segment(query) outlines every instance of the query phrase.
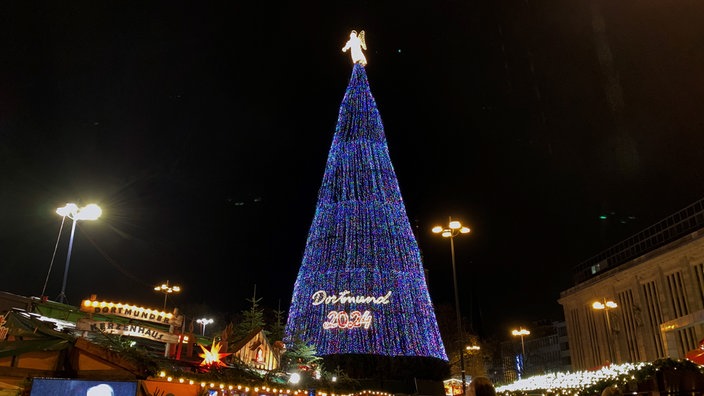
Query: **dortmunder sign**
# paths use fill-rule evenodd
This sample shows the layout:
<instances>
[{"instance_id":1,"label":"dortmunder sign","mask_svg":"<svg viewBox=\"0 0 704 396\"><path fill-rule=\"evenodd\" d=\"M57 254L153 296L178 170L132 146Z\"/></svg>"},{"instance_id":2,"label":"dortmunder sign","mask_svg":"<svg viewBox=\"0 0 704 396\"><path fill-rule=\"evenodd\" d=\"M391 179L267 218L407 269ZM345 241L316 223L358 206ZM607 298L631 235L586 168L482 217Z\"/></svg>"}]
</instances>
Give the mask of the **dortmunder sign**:
<instances>
[{"instance_id":1,"label":"dortmunder sign","mask_svg":"<svg viewBox=\"0 0 704 396\"><path fill-rule=\"evenodd\" d=\"M171 325L176 327L181 326L182 316L175 316L171 313L169 313L159 310L136 306L128 304L88 300L84 300L80 308L81 311L91 313L112 315L156 323L160 324Z\"/></svg>"},{"instance_id":2,"label":"dortmunder sign","mask_svg":"<svg viewBox=\"0 0 704 396\"><path fill-rule=\"evenodd\" d=\"M352 295L350 291L345 290L337 294L328 295L326 291L322 290L317 290L311 297L313 305L361 304L385 305L390 303L391 291L381 296L376 296ZM323 324L323 329L352 329L362 327L367 330L372 324L373 316L370 310L361 311L357 310L349 312L342 310L334 310L327 313L326 320Z\"/></svg>"}]
</instances>

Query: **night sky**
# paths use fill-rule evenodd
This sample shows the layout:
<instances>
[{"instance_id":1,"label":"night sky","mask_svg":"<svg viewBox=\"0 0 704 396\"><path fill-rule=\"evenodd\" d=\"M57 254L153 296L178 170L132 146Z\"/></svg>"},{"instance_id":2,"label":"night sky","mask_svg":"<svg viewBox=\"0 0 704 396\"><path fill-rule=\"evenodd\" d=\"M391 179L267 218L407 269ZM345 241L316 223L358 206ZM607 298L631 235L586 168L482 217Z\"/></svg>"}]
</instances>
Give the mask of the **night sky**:
<instances>
[{"instance_id":1,"label":"night sky","mask_svg":"<svg viewBox=\"0 0 704 396\"><path fill-rule=\"evenodd\" d=\"M66 293L70 304L96 293L100 299L160 306L164 298L151 289L167 279L183 288L175 304L203 304L218 312L240 312L256 286L263 306L287 310L312 218L337 115L352 69L349 55L340 51L352 29L366 30L369 81L384 123L389 149L410 219L424 257L431 296L437 305L453 304L449 243L429 231L452 215L473 229L469 237L455 240L462 311L484 335L508 338L509 328L541 319L562 320L559 293L572 286L573 267L604 249L703 197L704 89L704 3L699 0L537 1L325 2L303 6L261 2L5 2L0 7L0 205L4 208L0 230L0 289L25 296L41 294L62 220L53 210L68 202L100 204L105 213L99 221L78 223ZM53 300L59 295L68 246L69 222L63 231L46 292Z\"/></svg>"}]
</instances>

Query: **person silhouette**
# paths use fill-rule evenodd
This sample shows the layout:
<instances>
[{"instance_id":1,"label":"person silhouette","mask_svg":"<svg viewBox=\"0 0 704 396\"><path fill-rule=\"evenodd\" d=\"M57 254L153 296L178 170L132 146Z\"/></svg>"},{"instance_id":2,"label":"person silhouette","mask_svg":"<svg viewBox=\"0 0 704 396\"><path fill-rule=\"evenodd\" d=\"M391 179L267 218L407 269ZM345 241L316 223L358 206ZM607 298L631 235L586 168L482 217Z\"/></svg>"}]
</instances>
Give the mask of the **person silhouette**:
<instances>
[{"instance_id":1,"label":"person silhouette","mask_svg":"<svg viewBox=\"0 0 704 396\"><path fill-rule=\"evenodd\" d=\"M607 387L602 391L601 396L623 396L623 393L617 386L613 385Z\"/></svg>"},{"instance_id":2,"label":"person silhouette","mask_svg":"<svg viewBox=\"0 0 704 396\"><path fill-rule=\"evenodd\" d=\"M495 388L492 382L489 378L481 376L477 376L472 379L467 390L467 396L496 396Z\"/></svg>"}]
</instances>

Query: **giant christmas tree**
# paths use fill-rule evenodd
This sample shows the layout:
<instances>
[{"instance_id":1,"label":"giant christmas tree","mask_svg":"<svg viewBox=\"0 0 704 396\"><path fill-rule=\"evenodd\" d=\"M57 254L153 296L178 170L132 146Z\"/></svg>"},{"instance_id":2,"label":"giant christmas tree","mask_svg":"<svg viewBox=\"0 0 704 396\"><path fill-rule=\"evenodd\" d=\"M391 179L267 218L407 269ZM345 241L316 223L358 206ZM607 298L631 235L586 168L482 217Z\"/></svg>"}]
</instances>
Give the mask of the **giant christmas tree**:
<instances>
[{"instance_id":1,"label":"giant christmas tree","mask_svg":"<svg viewBox=\"0 0 704 396\"><path fill-rule=\"evenodd\" d=\"M418 246L409 223L396 176L390 158L381 118L370 89L363 63L354 63L352 75L341 105L335 133L330 150L314 216L294 290L286 328L287 339L303 339L315 345L319 355L359 354L389 356L426 357L447 360L426 283Z\"/></svg>"}]
</instances>

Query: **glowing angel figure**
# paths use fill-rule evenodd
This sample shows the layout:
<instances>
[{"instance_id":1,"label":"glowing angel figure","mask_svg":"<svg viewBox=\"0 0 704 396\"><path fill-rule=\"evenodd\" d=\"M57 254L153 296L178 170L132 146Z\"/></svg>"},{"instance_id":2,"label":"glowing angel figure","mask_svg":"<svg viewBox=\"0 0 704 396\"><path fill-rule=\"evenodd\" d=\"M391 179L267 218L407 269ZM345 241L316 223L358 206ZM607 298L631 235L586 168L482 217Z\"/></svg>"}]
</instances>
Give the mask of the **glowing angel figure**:
<instances>
[{"instance_id":1,"label":"glowing angel figure","mask_svg":"<svg viewBox=\"0 0 704 396\"><path fill-rule=\"evenodd\" d=\"M365 39L365 34L364 30L360 31L359 36L355 30L352 30L350 34L350 38L342 49L343 52L346 52L349 48L351 51L351 55L353 63L359 63L364 67L367 63L367 62L362 50L367 50Z\"/></svg>"}]
</instances>

